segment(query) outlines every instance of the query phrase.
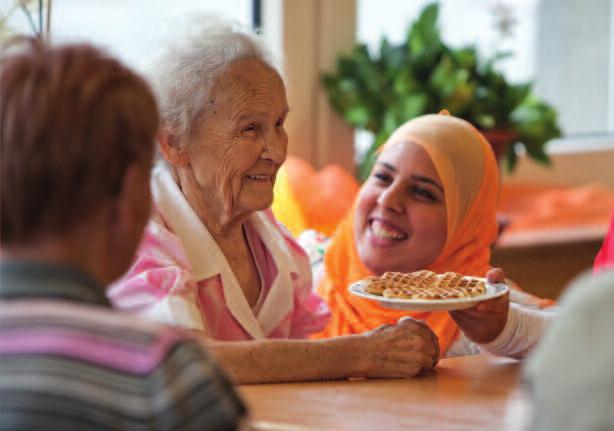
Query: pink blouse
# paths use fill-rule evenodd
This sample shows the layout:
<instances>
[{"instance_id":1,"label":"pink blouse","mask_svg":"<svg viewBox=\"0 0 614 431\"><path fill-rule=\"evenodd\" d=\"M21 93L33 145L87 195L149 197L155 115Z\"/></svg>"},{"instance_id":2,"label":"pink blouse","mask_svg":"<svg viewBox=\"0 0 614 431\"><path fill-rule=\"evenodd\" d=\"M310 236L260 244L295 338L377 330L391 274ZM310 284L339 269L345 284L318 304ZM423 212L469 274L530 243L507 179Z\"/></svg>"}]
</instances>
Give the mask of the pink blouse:
<instances>
[{"instance_id":1,"label":"pink blouse","mask_svg":"<svg viewBox=\"0 0 614 431\"><path fill-rule=\"evenodd\" d=\"M254 213L245 224L245 233L251 253L260 276L261 290L257 303L253 309L249 305L235 277L222 252L180 191L170 173L164 166L157 166L152 177L152 188L156 210L146 229L134 263L128 272L107 291L109 298L117 308L129 310L165 323L205 331L211 337L218 340L242 340L272 338L304 338L323 329L330 315L325 304L312 290L311 269L306 254L287 232L277 224L270 210Z\"/></svg>"}]
</instances>

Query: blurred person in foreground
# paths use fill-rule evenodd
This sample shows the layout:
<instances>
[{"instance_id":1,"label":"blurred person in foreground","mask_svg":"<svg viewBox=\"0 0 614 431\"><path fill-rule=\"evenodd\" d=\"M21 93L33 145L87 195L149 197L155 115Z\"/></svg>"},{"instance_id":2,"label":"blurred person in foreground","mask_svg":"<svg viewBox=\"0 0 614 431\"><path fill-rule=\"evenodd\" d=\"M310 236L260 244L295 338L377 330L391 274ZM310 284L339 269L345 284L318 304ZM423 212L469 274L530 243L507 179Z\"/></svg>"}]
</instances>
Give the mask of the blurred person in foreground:
<instances>
[{"instance_id":1,"label":"blurred person in foreground","mask_svg":"<svg viewBox=\"0 0 614 431\"><path fill-rule=\"evenodd\" d=\"M104 288L128 268L150 212L149 180L153 154L153 144L159 121L156 103L146 83L122 64L87 44L52 48L37 40L27 40L8 48L0 63L1 168L0 173L1 213L0 303L0 429L80 429L185 429L234 430L242 423L245 408L218 367L200 345L181 332L112 310Z\"/></svg>"},{"instance_id":2,"label":"blurred person in foreground","mask_svg":"<svg viewBox=\"0 0 614 431\"><path fill-rule=\"evenodd\" d=\"M614 243L614 214L611 225L593 265L593 275L585 274L574 281L566 291L561 301L561 314L550 330L526 367L525 374L529 383L534 403L531 430L541 431L567 429L588 430L599 430L614 429L614 378L614 345L609 341L614 327Z\"/></svg>"},{"instance_id":3,"label":"blurred person in foreground","mask_svg":"<svg viewBox=\"0 0 614 431\"><path fill-rule=\"evenodd\" d=\"M536 431L561 430L614 430L614 345L611 341L614 324L614 270L608 269L593 275L585 274L570 286L561 300L561 313L545 336L528 363L525 370L534 403L531 429Z\"/></svg>"}]
</instances>

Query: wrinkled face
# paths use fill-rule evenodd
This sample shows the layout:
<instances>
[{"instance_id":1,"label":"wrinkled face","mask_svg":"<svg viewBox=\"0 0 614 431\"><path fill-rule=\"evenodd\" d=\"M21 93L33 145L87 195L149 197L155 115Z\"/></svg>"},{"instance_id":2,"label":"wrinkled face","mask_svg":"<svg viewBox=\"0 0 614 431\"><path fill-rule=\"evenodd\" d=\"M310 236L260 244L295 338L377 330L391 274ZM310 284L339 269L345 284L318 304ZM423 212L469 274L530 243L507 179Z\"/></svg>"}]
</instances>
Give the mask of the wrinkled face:
<instances>
[{"instance_id":1,"label":"wrinkled face","mask_svg":"<svg viewBox=\"0 0 614 431\"><path fill-rule=\"evenodd\" d=\"M354 227L354 234L360 259L371 272L378 274L388 271L410 272L423 269L433 262L443 249L446 241L447 229L447 220L443 186L430 157L419 145L404 141L391 147L381 154L368 179L362 187L358 197Z\"/></svg>"},{"instance_id":2,"label":"wrinkled face","mask_svg":"<svg viewBox=\"0 0 614 431\"><path fill-rule=\"evenodd\" d=\"M287 147L287 137L284 125L288 109L284 84L277 72L260 61L250 59L236 61L228 67L215 83L205 109L204 118L198 129L192 136L189 143L189 157L199 191L224 219L264 209L271 205L273 198L273 186L278 169L285 159Z\"/></svg>"}]
</instances>

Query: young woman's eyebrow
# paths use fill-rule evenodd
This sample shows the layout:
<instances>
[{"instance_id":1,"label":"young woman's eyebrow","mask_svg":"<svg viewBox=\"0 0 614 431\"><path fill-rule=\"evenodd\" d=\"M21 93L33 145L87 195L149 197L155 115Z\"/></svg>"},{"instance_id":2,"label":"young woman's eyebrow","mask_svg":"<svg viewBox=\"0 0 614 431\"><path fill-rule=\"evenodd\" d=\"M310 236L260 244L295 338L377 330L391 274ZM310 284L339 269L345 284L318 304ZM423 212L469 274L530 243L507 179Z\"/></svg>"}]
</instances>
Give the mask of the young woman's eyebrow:
<instances>
[{"instance_id":1,"label":"young woman's eyebrow","mask_svg":"<svg viewBox=\"0 0 614 431\"><path fill-rule=\"evenodd\" d=\"M396 168L392 165L388 163L379 161L381 162L377 162L377 164L381 165L387 169L388 170L394 172L396 172Z\"/></svg>"},{"instance_id":2,"label":"young woman's eyebrow","mask_svg":"<svg viewBox=\"0 0 614 431\"><path fill-rule=\"evenodd\" d=\"M441 185L440 185L434 180L428 177L423 176L414 174L412 174L411 177L415 181L427 183L432 185L441 191L442 194L444 194L444 191ZM381 165L388 170L394 172L398 171L397 170L394 166L386 162L380 162L382 161L378 162L377 162L380 166Z\"/></svg>"}]
</instances>

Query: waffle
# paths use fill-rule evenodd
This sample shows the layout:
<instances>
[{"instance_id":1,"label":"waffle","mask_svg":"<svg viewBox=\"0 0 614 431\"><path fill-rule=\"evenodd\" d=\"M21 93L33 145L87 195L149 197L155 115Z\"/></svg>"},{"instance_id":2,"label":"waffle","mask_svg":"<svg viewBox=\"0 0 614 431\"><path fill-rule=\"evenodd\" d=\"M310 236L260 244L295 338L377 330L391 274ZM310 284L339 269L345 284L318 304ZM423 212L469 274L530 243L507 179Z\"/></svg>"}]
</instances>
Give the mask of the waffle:
<instances>
[{"instance_id":1,"label":"waffle","mask_svg":"<svg viewBox=\"0 0 614 431\"><path fill-rule=\"evenodd\" d=\"M364 292L389 298L433 300L468 298L486 294L485 282L479 279L463 276L453 272L449 272L439 275L430 271L423 270L411 273L387 272L380 277L370 277L365 280Z\"/></svg>"}]
</instances>

